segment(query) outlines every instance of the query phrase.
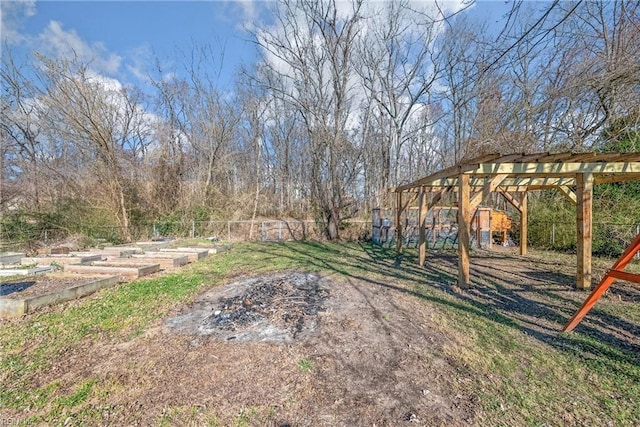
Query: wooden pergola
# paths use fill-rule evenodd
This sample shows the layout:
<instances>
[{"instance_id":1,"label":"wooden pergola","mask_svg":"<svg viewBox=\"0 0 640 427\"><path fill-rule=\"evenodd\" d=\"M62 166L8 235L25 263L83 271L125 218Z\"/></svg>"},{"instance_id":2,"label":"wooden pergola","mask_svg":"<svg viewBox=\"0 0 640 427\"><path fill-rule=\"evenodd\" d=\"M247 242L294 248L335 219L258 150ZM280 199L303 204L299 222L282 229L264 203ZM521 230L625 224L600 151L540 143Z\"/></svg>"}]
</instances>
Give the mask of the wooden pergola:
<instances>
[{"instance_id":1,"label":"wooden pergola","mask_svg":"<svg viewBox=\"0 0 640 427\"><path fill-rule=\"evenodd\" d=\"M566 153L507 154L492 154L470 159L410 183L388 190L396 194L396 216L397 250L402 251L402 231L401 214L417 197L419 209L419 264L424 265L426 254L426 243L425 220L427 211L438 202L446 192L457 192L458 208L458 251L459 287L466 288L470 287L469 258L470 224L473 212L490 193L497 192L520 212L520 255L527 255L527 195L530 190L556 189L577 206L577 289L587 289L591 288L592 272L591 266L592 244L592 210L593 188L595 184L640 180L640 153Z\"/></svg>"}]
</instances>

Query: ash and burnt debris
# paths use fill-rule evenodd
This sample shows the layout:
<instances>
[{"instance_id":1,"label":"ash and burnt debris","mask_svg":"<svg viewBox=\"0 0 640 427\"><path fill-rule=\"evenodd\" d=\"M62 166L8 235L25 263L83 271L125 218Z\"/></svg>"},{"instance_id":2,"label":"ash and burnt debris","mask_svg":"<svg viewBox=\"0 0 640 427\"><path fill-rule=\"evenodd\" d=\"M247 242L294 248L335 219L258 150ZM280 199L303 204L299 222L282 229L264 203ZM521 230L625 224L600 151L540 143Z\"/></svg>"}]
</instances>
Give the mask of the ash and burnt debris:
<instances>
[{"instance_id":1,"label":"ash and burnt debris","mask_svg":"<svg viewBox=\"0 0 640 427\"><path fill-rule=\"evenodd\" d=\"M217 307L213 309L214 313L204 318L202 322L205 328L234 332L240 329L244 329L262 321L268 322L280 330L287 330L295 340L301 332L309 328L308 320L321 311L325 311L324 303L330 292L321 286L317 277L310 274L293 273L286 276L256 279L254 284L239 295L222 299Z\"/></svg>"}]
</instances>

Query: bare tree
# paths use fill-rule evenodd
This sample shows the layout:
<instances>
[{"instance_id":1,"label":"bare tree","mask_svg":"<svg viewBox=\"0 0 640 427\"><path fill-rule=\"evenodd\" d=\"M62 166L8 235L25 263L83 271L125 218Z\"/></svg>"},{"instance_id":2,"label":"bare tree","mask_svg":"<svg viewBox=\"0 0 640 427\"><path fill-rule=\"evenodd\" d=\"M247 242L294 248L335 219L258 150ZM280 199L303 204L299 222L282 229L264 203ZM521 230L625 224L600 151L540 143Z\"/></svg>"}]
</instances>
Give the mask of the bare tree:
<instances>
[{"instance_id":1,"label":"bare tree","mask_svg":"<svg viewBox=\"0 0 640 427\"><path fill-rule=\"evenodd\" d=\"M135 184L132 180L135 172L135 166L139 164L148 143L148 126L136 92L128 89L93 72L84 64L77 64L67 61L55 61L42 58L44 69L44 78L48 83L46 94L40 100L48 109L49 127L60 140L72 145L84 167L75 170L67 170L71 173L86 173L89 167L90 173L98 179L96 192L102 193L107 206L119 225L124 239L131 240L130 213L135 204Z\"/></svg>"},{"instance_id":2,"label":"bare tree","mask_svg":"<svg viewBox=\"0 0 640 427\"><path fill-rule=\"evenodd\" d=\"M598 141L596 137L603 129L610 128L613 122L632 113L640 99L640 6L637 2L615 1L594 1L581 4L572 17L562 28L561 39L578 52L566 92L572 107L571 112L565 116L565 127L574 141L574 145L591 146Z\"/></svg>"},{"instance_id":3,"label":"bare tree","mask_svg":"<svg viewBox=\"0 0 640 427\"><path fill-rule=\"evenodd\" d=\"M193 46L190 51L180 51L176 54L182 61L176 69L164 70L159 64L153 82L156 89L157 110L162 119L158 124L158 144L153 153L157 170L156 177L163 175L168 187L175 190L173 195L162 195L168 199L169 213L179 206L185 210L193 210L197 205L206 209L227 207L229 202L233 202L235 193L241 184L234 170L235 142L242 115L242 106L238 104L237 95L219 88L219 77L224 58L224 48L215 49L209 44Z\"/></svg>"},{"instance_id":4,"label":"bare tree","mask_svg":"<svg viewBox=\"0 0 640 427\"><path fill-rule=\"evenodd\" d=\"M160 119L154 124L155 146L151 149L147 159L149 171L150 194L156 213L164 215L175 213L179 208L184 208L188 203L183 192L184 183L190 178L187 174L187 151L186 130L189 90L187 83L176 78L168 79L163 77L163 70L157 60L157 77L152 78L151 81L155 89L155 110Z\"/></svg>"},{"instance_id":5,"label":"bare tree","mask_svg":"<svg viewBox=\"0 0 640 427\"><path fill-rule=\"evenodd\" d=\"M22 202L27 202L25 208L39 210L41 203L40 189L42 180L40 170L41 165L40 156L43 137L41 133L40 114L37 98L37 90L34 85L24 74L22 69L15 61L10 49L5 49L2 59L2 66L0 70L0 81L2 89L0 116L0 128L2 132L2 160L3 164L2 195L3 204L8 203L19 194L10 191L11 183L21 186L20 194L23 198Z\"/></svg>"},{"instance_id":6,"label":"bare tree","mask_svg":"<svg viewBox=\"0 0 640 427\"><path fill-rule=\"evenodd\" d=\"M403 149L410 138L415 145L416 139L413 135L432 125L431 118L424 113L439 75L439 65L435 43L443 17L439 8L432 11L433 16L426 12L420 13L413 8L410 2L404 1L384 3L369 23L367 33L359 39L358 49L357 70L367 91L377 105L381 119L388 129L381 129L385 136L380 142L379 151L382 156L382 173L381 191L386 192L388 186L398 184L400 180L409 180L416 177L402 173L409 170L401 166L404 160Z\"/></svg>"},{"instance_id":7,"label":"bare tree","mask_svg":"<svg viewBox=\"0 0 640 427\"><path fill-rule=\"evenodd\" d=\"M198 181L202 184L204 192L202 199L202 204L209 204L217 201L220 196L234 191L236 187L235 178L231 172L231 147L236 130L241 119L241 109L236 103L235 97L226 95L218 86L219 68L218 58L210 44L194 48L185 66L188 77L189 97L184 103L186 107L186 121L185 130L197 165Z\"/></svg>"},{"instance_id":8,"label":"bare tree","mask_svg":"<svg viewBox=\"0 0 640 427\"><path fill-rule=\"evenodd\" d=\"M444 116L438 124L438 132L443 141L443 148L445 152L442 156L444 164L455 164L470 153L469 143L476 135L477 114L479 109L478 94L479 70L482 66L482 56L486 44L483 38L486 28L471 21L463 15L452 20L443 35L439 44L442 75L442 86L441 103Z\"/></svg>"},{"instance_id":9,"label":"bare tree","mask_svg":"<svg viewBox=\"0 0 640 427\"><path fill-rule=\"evenodd\" d=\"M354 52L354 41L359 30L361 0L349 3L350 10L343 17L339 13L336 2L294 1L284 0L279 2L276 17L281 29L260 31L256 35L257 43L262 47L265 57L265 74L277 76L263 82L284 101L295 107L304 123L308 138L311 172L311 195L318 219L322 222L327 238L332 240L339 238L340 223L353 205L347 194L358 173L359 152L349 137L349 120L352 115L354 82L352 59ZM271 82L279 82L275 88Z\"/></svg>"}]
</instances>

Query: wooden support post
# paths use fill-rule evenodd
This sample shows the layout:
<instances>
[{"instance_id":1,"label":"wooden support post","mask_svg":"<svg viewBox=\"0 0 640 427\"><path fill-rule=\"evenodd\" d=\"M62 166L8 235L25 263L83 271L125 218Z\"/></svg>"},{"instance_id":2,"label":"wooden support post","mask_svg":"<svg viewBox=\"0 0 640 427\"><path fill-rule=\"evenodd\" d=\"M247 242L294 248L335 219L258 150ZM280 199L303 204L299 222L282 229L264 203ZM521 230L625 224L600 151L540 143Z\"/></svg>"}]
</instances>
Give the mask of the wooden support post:
<instances>
[{"instance_id":1,"label":"wooden support post","mask_svg":"<svg viewBox=\"0 0 640 427\"><path fill-rule=\"evenodd\" d=\"M423 266L425 262L426 256L426 231L425 226L427 210L426 196L425 192L423 188L421 188L419 194L419 211L418 216L419 238L419 254L418 265Z\"/></svg>"},{"instance_id":2,"label":"wooden support post","mask_svg":"<svg viewBox=\"0 0 640 427\"><path fill-rule=\"evenodd\" d=\"M576 288L582 290L587 290L591 288L592 272L591 258L592 256L592 208L593 186L593 174L576 174L577 218L577 277Z\"/></svg>"},{"instance_id":3,"label":"wooden support post","mask_svg":"<svg viewBox=\"0 0 640 427\"><path fill-rule=\"evenodd\" d=\"M470 287L470 273L469 254L470 232L470 195L469 176L465 174L460 174L458 181L459 190L458 193L458 251L459 255L458 266L459 271L458 284L461 288L466 289Z\"/></svg>"},{"instance_id":4,"label":"wooden support post","mask_svg":"<svg viewBox=\"0 0 640 427\"><path fill-rule=\"evenodd\" d=\"M519 198L514 197L508 193L503 191L501 193L508 202L519 211L520 215L520 255L527 255L528 223L528 199L527 192L522 192ZM504 231L502 235L503 243L506 242L506 234Z\"/></svg>"},{"instance_id":5,"label":"wooden support post","mask_svg":"<svg viewBox=\"0 0 640 427\"><path fill-rule=\"evenodd\" d=\"M402 246L402 236L403 232L402 215L403 208L402 203L402 192L398 192L396 196L396 202L397 200L396 207L396 250L401 253L403 249Z\"/></svg>"},{"instance_id":6,"label":"wooden support post","mask_svg":"<svg viewBox=\"0 0 640 427\"><path fill-rule=\"evenodd\" d=\"M523 256L527 254L528 224L528 197L527 192L522 192L520 199L520 255Z\"/></svg>"}]
</instances>

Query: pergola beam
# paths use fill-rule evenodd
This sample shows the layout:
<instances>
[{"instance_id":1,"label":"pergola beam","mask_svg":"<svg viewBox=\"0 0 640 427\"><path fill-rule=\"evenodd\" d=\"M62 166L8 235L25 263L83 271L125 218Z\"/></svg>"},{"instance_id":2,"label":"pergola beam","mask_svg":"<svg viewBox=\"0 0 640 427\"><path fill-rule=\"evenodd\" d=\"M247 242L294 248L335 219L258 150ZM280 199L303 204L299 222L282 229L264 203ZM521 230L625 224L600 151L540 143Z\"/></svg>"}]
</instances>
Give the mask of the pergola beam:
<instances>
[{"instance_id":1,"label":"pergola beam","mask_svg":"<svg viewBox=\"0 0 640 427\"><path fill-rule=\"evenodd\" d=\"M509 203L517 210L522 213L522 208L519 200L512 196L512 195L505 191L501 191L500 193L505 199Z\"/></svg>"},{"instance_id":2,"label":"pergola beam","mask_svg":"<svg viewBox=\"0 0 640 427\"><path fill-rule=\"evenodd\" d=\"M528 192L522 192L520 196L520 243L519 248L521 257L527 255L528 245Z\"/></svg>"},{"instance_id":3,"label":"pergola beam","mask_svg":"<svg viewBox=\"0 0 640 427\"><path fill-rule=\"evenodd\" d=\"M419 237L418 250L419 254L418 259L418 265L423 267L426 257L426 232L425 225L427 209L426 202L426 193L420 190L418 200L419 210L418 217Z\"/></svg>"},{"instance_id":4,"label":"pergola beam","mask_svg":"<svg viewBox=\"0 0 640 427\"><path fill-rule=\"evenodd\" d=\"M470 201L470 211L474 212L483 200L488 198L491 193L500 185L507 175L503 174L504 175L496 175L485 181L481 191L474 194Z\"/></svg>"},{"instance_id":5,"label":"pergola beam","mask_svg":"<svg viewBox=\"0 0 640 427\"><path fill-rule=\"evenodd\" d=\"M563 174L594 173L604 174L617 173L640 173L640 162L618 162L596 163L569 162L565 163L485 163L479 164L477 168L473 169L468 168L463 172L466 174L511 174L546 177L553 176L561 177Z\"/></svg>"},{"instance_id":6,"label":"pergola beam","mask_svg":"<svg viewBox=\"0 0 640 427\"><path fill-rule=\"evenodd\" d=\"M594 184L611 183L625 182L629 181L640 180L640 174L630 173L628 174L609 175L603 176L599 176L594 177Z\"/></svg>"},{"instance_id":7,"label":"pergola beam","mask_svg":"<svg viewBox=\"0 0 640 427\"><path fill-rule=\"evenodd\" d=\"M469 181L470 188L475 189L486 187L488 182L493 182L495 177L503 177L500 183L495 188L512 187L520 187L522 191L533 186L540 188L553 188L561 185L570 186L576 186L575 176L567 177L511 177L507 174L499 174L482 177L472 176ZM440 191L444 188L457 187L458 183L456 178L444 178L422 184L410 184L390 189L389 192L416 192L420 189L424 189L424 191Z\"/></svg>"}]
</instances>

